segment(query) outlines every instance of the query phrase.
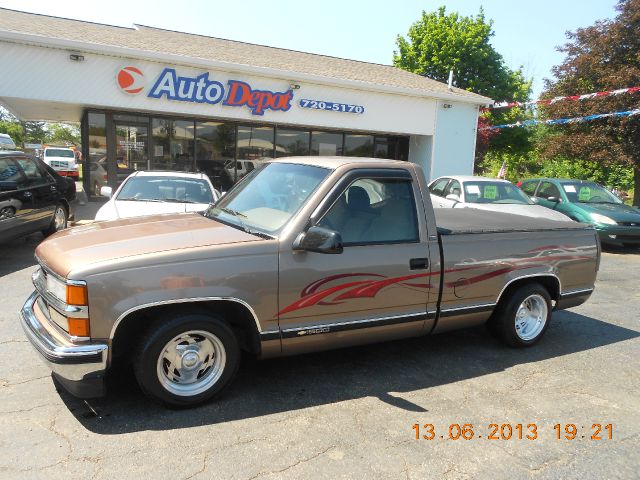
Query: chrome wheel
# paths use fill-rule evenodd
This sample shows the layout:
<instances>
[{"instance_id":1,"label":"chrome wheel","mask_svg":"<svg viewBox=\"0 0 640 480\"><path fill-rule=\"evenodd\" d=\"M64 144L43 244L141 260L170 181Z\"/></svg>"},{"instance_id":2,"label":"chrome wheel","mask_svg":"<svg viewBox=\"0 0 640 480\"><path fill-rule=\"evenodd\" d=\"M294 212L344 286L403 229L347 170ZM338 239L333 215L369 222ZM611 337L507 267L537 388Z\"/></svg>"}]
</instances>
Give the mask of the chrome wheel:
<instances>
[{"instance_id":1,"label":"chrome wheel","mask_svg":"<svg viewBox=\"0 0 640 480\"><path fill-rule=\"evenodd\" d=\"M547 321L548 311L548 306L546 300L540 294L532 294L524 299L516 311L515 322L515 327L516 333L521 340L528 341L535 339L543 330Z\"/></svg>"},{"instance_id":2,"label":"chrome wheel","mask_svg":"<svg viewBox=\"0 0 640 480\"><path fill-rule=\"evenodd\" d=\"M55 212L53 222L54 231L58 231L66 228L67 223L66 212L62 206L57 206Z\"/></svg>"},{"instance_id":3,"label":"chrome wheel","mask_svg":"<svg viewBox=\"0 0 640 480\"><path fill-rule=\"evenodd\" d=\"M157 363L157 376L160 383L167 391L179 396L195 396L211 388L221 378L226 362L226 353L223 343L216 335L204 330L190 330L176 336L165 345L161 351Z\"/></svg>"}]
</instances>

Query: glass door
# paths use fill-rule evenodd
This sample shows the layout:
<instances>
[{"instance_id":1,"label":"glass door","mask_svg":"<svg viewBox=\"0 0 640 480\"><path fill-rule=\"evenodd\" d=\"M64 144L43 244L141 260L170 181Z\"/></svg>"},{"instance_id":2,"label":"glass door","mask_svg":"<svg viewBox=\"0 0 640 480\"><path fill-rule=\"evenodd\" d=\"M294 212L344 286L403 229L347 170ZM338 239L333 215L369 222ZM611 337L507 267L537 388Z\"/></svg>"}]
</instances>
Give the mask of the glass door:
<instances>
[{"instance_id":1,"label":"glass door","mask_svg":"<svg viewBox=\"0 0 640 480\"><path fill-rule=\"evenodd\" d=\"M115 123L116 137L116 152L118 185L133 171L150 169L148 150L148 125L124 123Z\"/></svg>"}]
</instances>

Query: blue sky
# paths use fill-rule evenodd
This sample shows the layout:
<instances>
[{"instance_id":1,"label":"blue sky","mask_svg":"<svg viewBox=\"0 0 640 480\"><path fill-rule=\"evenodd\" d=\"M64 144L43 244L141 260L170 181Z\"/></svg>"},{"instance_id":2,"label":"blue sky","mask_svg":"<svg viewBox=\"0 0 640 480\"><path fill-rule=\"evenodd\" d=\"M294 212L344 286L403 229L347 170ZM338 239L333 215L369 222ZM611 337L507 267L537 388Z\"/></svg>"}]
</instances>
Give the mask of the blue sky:
<instances>
[{"instance_id":1,"label":"blue sky","mask_svg":"<svg viewBox=\"0 0 640 480\"><path fill-rule=\"evenodd\" d=\"M464 15L475 15L483 5L486 18L493 20L495 34L492 43L512 69L522 65L527 76L534 78L534 99L543 88L542 78L551 77L551 67L561 62L564 57L554 49L566 41L565 32L593 24L596 20L614 17L616 0L540 0L526 2L514 0L395 0L325 0L312 2L301 0L247 0L221 1L213 0L157 1L109 0L99 2L62 0L51 1L19 0L0 0L0 7L129 27L134 23L254 43L391 65L396 36L407 32L409 26L419 18L422 10L431 11L446 3L447 11L457 11Z\"/></svg>"}]
</instances>

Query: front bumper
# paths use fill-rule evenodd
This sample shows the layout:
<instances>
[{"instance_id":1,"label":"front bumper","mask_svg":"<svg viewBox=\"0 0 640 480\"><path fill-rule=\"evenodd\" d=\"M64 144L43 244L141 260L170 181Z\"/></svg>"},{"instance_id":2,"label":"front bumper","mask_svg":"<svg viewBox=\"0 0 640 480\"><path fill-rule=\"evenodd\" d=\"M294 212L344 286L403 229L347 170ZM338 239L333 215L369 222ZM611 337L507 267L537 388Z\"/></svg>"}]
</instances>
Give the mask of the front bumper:
<instances>
[{"instance_id":1,"label":"front bumper","mask_svg":"<svg viewBox=\"0 0 640 480\"><path fill-rule=\"evenodd\" d=\"M624 245L633 245L640 246L640 226L611 225L609 226L598 225L596 226L601 242L605 244L611 244L620 246Z\"/></svg>"},{"instance_id":2,"label":"front bumper","mask_svg":"<svg viewBox=\"0 0 640 480\"><path fill-rule=\"evenodd\" d=\"M108 350L108 345L104 343L95 343L91 342L73 343L68 335L52 324L37 303L39 296L38 292L33 292L24 305L20 313L22 327L28 339L61 384L72 394L81 398L90 398L105 395L104 378L107 366Z\"/></svg>"}]
</instances>

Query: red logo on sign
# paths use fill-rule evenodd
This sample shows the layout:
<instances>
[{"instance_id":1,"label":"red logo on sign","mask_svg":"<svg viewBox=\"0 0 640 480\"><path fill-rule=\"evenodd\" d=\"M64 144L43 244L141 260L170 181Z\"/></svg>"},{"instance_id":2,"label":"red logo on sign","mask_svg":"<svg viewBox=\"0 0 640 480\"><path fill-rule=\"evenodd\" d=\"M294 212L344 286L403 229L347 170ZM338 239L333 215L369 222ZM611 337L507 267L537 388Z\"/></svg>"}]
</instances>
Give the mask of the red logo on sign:
<instances>
[{"instance_id":1,"label":"red logo on sign","mask_svg":"<svg viewBox=\"0 0 640 480\"><path fill-rule=\"evenodd\" d=\"M143 90L144 86L144 75L137 67L127 66L121 69L117 74L116 78L119 88L124 92L130 94L136 94Z\"/></svg>"}]
</instances>

